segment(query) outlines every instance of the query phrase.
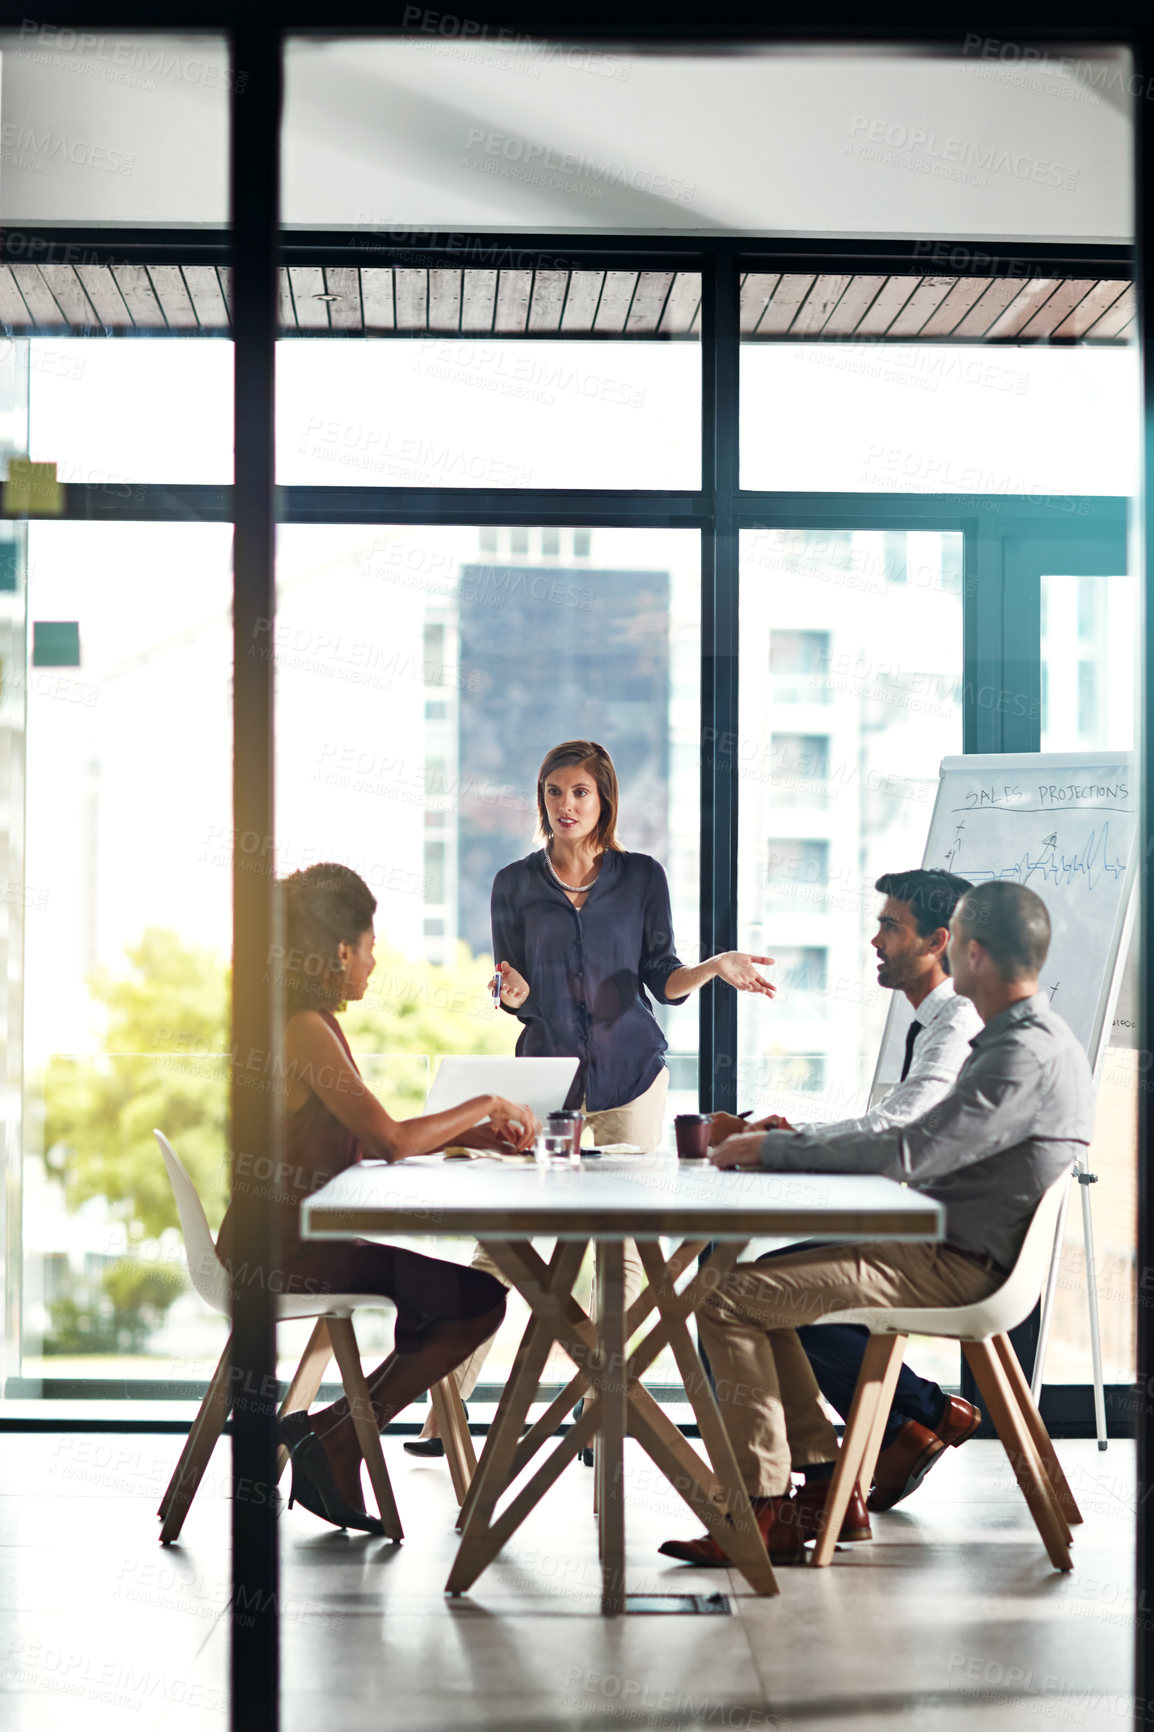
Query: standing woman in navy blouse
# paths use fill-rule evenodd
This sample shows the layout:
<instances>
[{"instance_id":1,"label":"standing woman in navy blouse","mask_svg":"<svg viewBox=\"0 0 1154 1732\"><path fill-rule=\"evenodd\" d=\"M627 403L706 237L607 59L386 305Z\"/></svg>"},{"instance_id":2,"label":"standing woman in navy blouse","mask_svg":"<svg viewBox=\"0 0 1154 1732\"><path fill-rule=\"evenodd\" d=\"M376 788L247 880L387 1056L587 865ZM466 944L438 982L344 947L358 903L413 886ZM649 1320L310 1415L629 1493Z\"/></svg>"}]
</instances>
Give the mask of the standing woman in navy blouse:
<instances>
[{"instance_id":1,"label":"standing woman in navy blouse","mask_svg":"<svg viewBox=\"0 0 1154 1732\"><path fill-rule=\"evenodd\" d=\"M580 1062L565 1105L584 1110L596 1143L631 1142L648 1151L660 1143L668 1078L664 1057L667 1045L651 1004L679 1004L713 978L772 998L775 989L754 966L774 959L727 951L694 966L684 966L675 953L668 883L661 864L648 855L625 851L617 840L618 782L610 754L595 741L566 741L547 753L536 782L539 830L546 846L503 868L494 881L491 904L494 957L501 976L501 1004L524 1025L515 1050L522 1056L576 1056ZM486 1343L454 1372L464 1397L471 1392L491 1343ZM625 1243L626 1306L643 1286L643 1273L634 1244ZM422 1440L405 1446L413 1453L436 1453L431 1418ZM480 1247L472 1264L504 1279Z\"/></svg>"},{"instance_id":2,"label":"standing woman in navy blouse","mask_svg":"<svg viewBox=\"0 0 1154 1732\"><path fill-rule=\"evenodd\" d=\"M566 1105L585 1108L596 1140L633 1142L652 1150L660 1139L668 1075L663 1058L667 1044L650 1003L678 1004L711 979L720 978L737 988L773 996L774 989L753 966L773 960L729 951L693 967L683 966L675 952L668 885L663 867L650 856L624 851L617 839L618 783L610 755L594 741L567 741L554 748L543 761L537 783L538 825L546 846L499 871L491 893L494 955L502 977L501 1003L523 1022L518 1055L576 1056L580 1063Z\"/></svg>"}]
</instances>

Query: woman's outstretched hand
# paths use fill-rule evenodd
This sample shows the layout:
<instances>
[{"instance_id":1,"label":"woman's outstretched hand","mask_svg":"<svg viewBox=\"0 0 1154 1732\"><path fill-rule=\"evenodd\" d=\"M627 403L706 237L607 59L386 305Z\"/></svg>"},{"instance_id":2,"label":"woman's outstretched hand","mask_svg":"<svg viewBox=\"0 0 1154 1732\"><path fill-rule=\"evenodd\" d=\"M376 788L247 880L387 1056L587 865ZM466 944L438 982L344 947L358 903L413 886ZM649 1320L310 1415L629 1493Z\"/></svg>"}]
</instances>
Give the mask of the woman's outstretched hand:
<instances>
[{"instance_id":1,"label":"woman's outstretched hand","mask_svg":"<svg viewBox=\"0 0 1154 1732\"><path fill-rule=\"evenodd\" d=\"M776 988L759 973L754 965L772 965L775 960L771 957L731 951L720 954L714 958L718 978L726 981L738 990L759 993L771 998L775 995Z\"/></svg>"},{"instance_id":2,"label":"woman's outstretched hand","mask_svg":"<svg viewBox=\"0 0 1154 1732\"><path fill-rule=\"evenodd\" d=\"M497 971L501 976L500 996L502 1004L511 1009L516 1009L523 1005L529 994L529 985L519 973L507 962L503 961L497 964Z\"/></svg>"},{"instance_id":3,"label":"woman's outstretched hand","mask_svg":"<svg viewBox=\"0 0 1154 1732\"><path fill-rule=\"evenodd\" d=\"M517 1152L525 1152L533 1147L539 1128L538 1122L533 1112L528 1106L511 1102L501 1097L494 1097L489 1116L490 1125L502 1145Z\"/></svg>"}]
</instances>

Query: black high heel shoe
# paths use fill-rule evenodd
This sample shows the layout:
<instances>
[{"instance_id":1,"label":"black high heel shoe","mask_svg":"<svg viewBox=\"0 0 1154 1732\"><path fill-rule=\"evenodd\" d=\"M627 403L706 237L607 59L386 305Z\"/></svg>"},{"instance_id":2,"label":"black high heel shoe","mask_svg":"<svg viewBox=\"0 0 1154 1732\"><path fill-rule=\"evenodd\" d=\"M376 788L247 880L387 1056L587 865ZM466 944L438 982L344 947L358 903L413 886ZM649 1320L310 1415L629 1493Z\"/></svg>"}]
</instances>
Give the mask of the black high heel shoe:
<instances>
[{"instance_id":1,"label":"black high heel shoe","mask_svg":"<svg viewBox=\"0 0 1154 1732\"><path fill-rule=\"evenodd\" d=\"M290 1510L296 1502L315 1515L341 1529L350 1528L377 1536L384 1536L384 1528L378 1517L348 1504L337 1489L323 1446L311 1428L306 1413L290 1413L278 1422L279 1439L289 1449L292 1472L292 1486L288 1504Z\"/></svg>"},{"instance_id":2,"label":"black high heel shoe","mask_svg":"<svg viewBox=\"0 0 1154 1732\"><path fill-rule=\"evenodd\" d=\"M594 1464L594 1453L592 1447L586 1447L578 1451L578 1459L586 1466L592 1468ZM583 1414L584 1400L582 1396L575 1406L571 1416L574 1422L579 1421Z\"/></svg>"},{"instance_id":3,"label":"black high heel shoe","mask_svg":"<svg viewBox=\"0 0 1154 1732\"><path fill-rule=\"evenodd\" d=\"M426 1458L443 1458L445 1453L443 1441L440 1436L426 1438L408 1439L403 1442L403 1449L408 1453L415 1456ZM462 1402L462 1409L467 1421L467 1406Z\"/></svg>"}]
</instances>

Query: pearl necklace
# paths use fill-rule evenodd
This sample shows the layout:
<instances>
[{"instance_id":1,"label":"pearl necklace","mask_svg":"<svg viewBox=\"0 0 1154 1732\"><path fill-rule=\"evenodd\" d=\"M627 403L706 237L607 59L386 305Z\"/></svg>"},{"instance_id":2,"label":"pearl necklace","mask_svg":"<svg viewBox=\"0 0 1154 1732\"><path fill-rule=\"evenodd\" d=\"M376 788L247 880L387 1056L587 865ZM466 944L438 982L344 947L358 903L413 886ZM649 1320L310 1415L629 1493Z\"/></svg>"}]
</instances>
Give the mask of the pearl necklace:
<instances>
[{"instance_id":1,"label":"pearl necklace","mask_svg":"<svg viewBox=\"0 0 1154 1732\"><path fill-rule=\"evenodd\" d=\"M562 881L554 869L549 854L545 850L545 861L550 874L559 887L569 894L584 895L591 888L593 880L590 884L581 886L571 886Z\"/></svg>"}]
</instances>

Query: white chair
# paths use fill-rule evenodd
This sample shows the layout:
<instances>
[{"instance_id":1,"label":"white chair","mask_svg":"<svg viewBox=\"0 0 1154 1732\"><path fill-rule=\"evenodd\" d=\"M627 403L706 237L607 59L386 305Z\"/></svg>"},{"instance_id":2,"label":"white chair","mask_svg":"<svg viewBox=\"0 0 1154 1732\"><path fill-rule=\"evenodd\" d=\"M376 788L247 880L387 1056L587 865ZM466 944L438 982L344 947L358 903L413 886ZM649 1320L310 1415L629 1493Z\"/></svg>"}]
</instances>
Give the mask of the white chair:
<instances>
[{"instance_id":1,"label":"white chair","mask_svg":"<svg viewBox=\"0 0 1154 1732\"><path fill-rule=\"evenodd\" d=\"M955 1308L862 1308L830 1314L818 1321L863 1325L871 1332L825 1507L824 1525L811 1560L818 1567L829 1565L855 1483L864 1496L869 1492L909 1333L958 1339L1054 1567L1065 1572L1072 1569L1070 1525L1082 1519L1007 1333L1031 1313L1042 1290L1054 1245L1063 1195L1071 1177L1065 1173L1041 1197L1011 1273L994 1292L976 1303Z\"/></svg>"},{"instance_id":2,"label":"white chair","mask_svg":"<svg viewBox=\"0 0 1154 1732\"><path fill-rule=\"evenodd\" d=\"M307 1410L316 1396L330 1358L335 1356L385 1533L397 1541L404 1536L381 1447L351 1319L354 1309L382 1303L373 1295L328 1293L314 1296L298 1293L277 1298L278 1321L315 1317L316 1323L278 1413ZM230 1334L159 1509L162 1544L175 1542L223 1428L233 1400ZM230 1308L229 1278L219 1258L196 1187L164 1134L154 1129L175 1196L193 1288L211 1308L228 1316ZM458 1501L463 1501L476 1462L465 1416L451 1376L430 1390ZM277 1452L277 1479L288 1463L288 1452L282 1445Z\"/></svg>"}]
</instances>

